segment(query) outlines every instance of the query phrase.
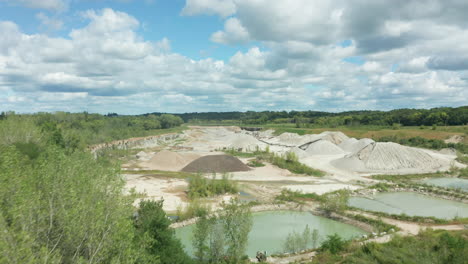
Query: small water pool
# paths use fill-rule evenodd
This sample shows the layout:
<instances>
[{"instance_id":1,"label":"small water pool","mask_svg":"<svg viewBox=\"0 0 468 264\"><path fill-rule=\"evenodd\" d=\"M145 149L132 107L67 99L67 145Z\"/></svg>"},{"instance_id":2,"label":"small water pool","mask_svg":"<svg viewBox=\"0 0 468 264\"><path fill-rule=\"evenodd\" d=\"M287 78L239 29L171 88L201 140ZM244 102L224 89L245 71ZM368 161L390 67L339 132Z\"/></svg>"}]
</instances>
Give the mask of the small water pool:
<instances>
[{"instance_id":1,"label":"small water pool","mask_svg":"<svg viewBox=\"0 0 468 264\"><path fill-rule=\"evenodd\" d=\"M468 204L432 197L425 195L409 192L394 192L390 193L379 193L373 196L372 199L361 197L351 197L348 205L371 211L383 212L391 214L406 214L412 216L435 217L443 219L452 219L455 217L468 217Z\"/></svg>"},{"instance_id":2,"label":"small water pool","mask_svg":"<svg viewBox=\"0 0 468 264\"><path fill-rule=\"evenodd\" d=\"M311 230L317 229L320 237L319 243L325 239L327 235L338 233L343 239L350 239L367 233L356 227L305 212L285 211L273 211L271 212L261 212L253 214L253 225L252 230L249 235L249 241L246 253L251 257L254 257L257 251L267 251L268 256L274 253L279 253L283 252L283 244L288 234L294 231L300 233L304 230L307 224ZM193 255L192 238L192 232L194 225L191 225L176 229L176 235L182 242L188 254Z\"/></svg>"},{"instance_id":3,"label":"small water pool","mask_svg":"<svg viewBox=\"0 0 468 264\"><path fill-rule=\"evenodd\" d=\"M431 178L423 180L422 181L423 183L442 187L450 188L459 189L463 191L468 192L468 179L454 178Z\"/></svg>"}]
</instances>

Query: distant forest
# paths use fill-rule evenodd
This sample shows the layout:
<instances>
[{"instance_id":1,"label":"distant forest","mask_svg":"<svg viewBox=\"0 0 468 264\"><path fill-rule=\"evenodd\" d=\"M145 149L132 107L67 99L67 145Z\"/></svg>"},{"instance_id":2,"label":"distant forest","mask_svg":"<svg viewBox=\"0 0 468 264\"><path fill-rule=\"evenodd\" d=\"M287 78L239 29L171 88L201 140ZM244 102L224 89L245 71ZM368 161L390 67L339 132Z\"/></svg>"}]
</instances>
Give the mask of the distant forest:
<instances>
[{"instance_id":1,"label":"distant forest","mask_svg":"<svg viewBox=\"0 0 468 264\"><path fill-rule=\"evenodd\" d=\"M268 111L256 112L252 111L242 112L212 112L173 114L182 118L184 122L193 123L217 122L247 124L288 123L294 123L300 126L316 125L319 126L340 126L345 125L349 126L358 125L371 125L390 126L396 124L407 126L412 126L453 125L463 125L468 124L468 106L463 106L458 108L446 107L427 109L400 109L388 111L351 111L336 113L313 111ZM162 113L151 113L159 115Z\"/></svg>"}]
</instances>

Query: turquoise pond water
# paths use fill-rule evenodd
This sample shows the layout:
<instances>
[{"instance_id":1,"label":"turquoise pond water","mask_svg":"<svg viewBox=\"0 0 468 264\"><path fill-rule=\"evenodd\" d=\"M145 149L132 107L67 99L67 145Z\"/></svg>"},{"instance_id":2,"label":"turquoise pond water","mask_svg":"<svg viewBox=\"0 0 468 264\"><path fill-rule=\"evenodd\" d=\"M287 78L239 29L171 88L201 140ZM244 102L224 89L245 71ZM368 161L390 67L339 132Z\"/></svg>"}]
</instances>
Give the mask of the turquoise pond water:
<instances>
[{"instance_id":1,"label":"turquoise pond water","mask_svg":"<svg viewBox=\"0 0 468 264\"><path fill-rule=\"evenodd\" d=\"M267 251L267 254L279 253L284 252L283 247L284 242L288 234L292 232L302 232L307 224L311 230L317 229L320 235L319 244L328 235L338 233L343 239L350 239L367 233L356 227L305 212L287 211L273 211L271 212L261 212L253 214L253 225L252 230L249 235L249 239L247 253L250 257L254 257L257 251ZM176 235L182 242L187 253L193 256L192 237L192 232L194 225L191 225L176 229Z\"/></svg>"},{"instance_id":2,"label":"turquoise pond water","mask_svg":"<svg viewBox=\"0 0 468 264\"><path fill-rule=\"evenodd\" d=\"M458 189L468 192L468 179L452 178L429 178L431 179L427 179L420 181L426 184L428 184L442 187Z\"/></svg>"},{"instance_id":3,"label":"turquoise pond water","mask_svg":"<svg viewBox=\"0 0 468 264\"><path fill-rule=\"evenodd\" d=\"M468 217L468 204L428 196L410 192L395 192L391 193L379 193L373 196L372 199L361 197L351 197L348 205L371 211L383 212L393 214L401 214L403 213L412 216L420 216L429 217L431 216L443 219L452 219L455 217Z\"/></svg>"}]
</instances>

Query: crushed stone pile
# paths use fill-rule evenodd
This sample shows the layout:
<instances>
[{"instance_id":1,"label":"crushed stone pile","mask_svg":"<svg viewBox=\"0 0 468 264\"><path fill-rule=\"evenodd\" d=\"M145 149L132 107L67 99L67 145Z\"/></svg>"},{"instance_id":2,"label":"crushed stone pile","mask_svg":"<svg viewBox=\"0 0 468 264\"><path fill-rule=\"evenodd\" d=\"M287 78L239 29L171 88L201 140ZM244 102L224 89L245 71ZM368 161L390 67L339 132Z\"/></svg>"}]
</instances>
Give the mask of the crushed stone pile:
<instances>
[{"instance_id":1,"label":"crushed stone pile","mask_svg":"<svg viewBox=\"0 0 468 264\"><path fill-rule=\"evenodd\" d=\"M308 146L305 152L309 155L335 155L342 154L345 152L337 146L331 142L327 140L318 140Z\"/></svg>"},{"instance_id":2,"label":"crushed stone pile","mask_svg":"<svg viewBox=\"0 0 468 264\"><path fill-rule=\"evenodd\" d=\"M300 146L307 143L321 139L323 135L311 134L302 135L302 136L295 133L291 133L286 132L282 134L274 139L273 143L278 143L283 145L296 146Z\"/></svg>"},{"instance_id":3,"label":"crushed stone pile","mask_svg":"<svg viewBox=\"0 0 468 264\"><path fill-rule=\"evenodd\" d=\"M295 133L293 133L285 132L278 136L278 141L285 144L298 145L302 141L302 137L299 135Z\"/></svg>"},{"instance_id":4,"label":"crushed stone pile","mask_svg":"<svg viewBox=\"0 0 468 264\"><path fill-rule=\"evenodd\" d=\"M244 171L248 171L251 169L237 158L232 156L226 155L207 155L209 156L204 156L197 159L193 161L183 168L182 171L186 172L215 173L233 172Z\"/></svg>"},{"instance_id":5,"label":"crushed stone pile","mask_svg":"<svg viewBox=\"0 0 468 264\"><path fill-rule=\"evenodd\" d=\"M265 149L266 145L265 143L261 142L254 137L250 135L244 134L235 134L231 139L230 141L232 142L229 146L229 148L232 148L237 150L239 149L242 151L255 151L257 147L262 150Z\"/></svg>"},{"instance_id":6,"label":"crushed stone pile","mask_svg":"<svg viewBox=\"0 0 468 264\"><path fill-rule=\"evenodd\" d=\"M294 153L298 158L303 158L308 156L307 152L298 147L293 147L295 148L291 148L290 152Z\"/></svg>"},{"instance_id":7,"label":"crushed stone pile","mask_svg":"<svg viewBox=\"0 0 468 264\"><path fill-rule=\"evenodd\" d=\"M353 147L358 141L358 140L354 138L350 138L340 143L338 146L342 149L349 152L353 152Z\"/></svg>"},{"instance_id":8,"label":"crushed stone pile","mask_svg":"<svg viewBox=\"0 0 468 264\"><path fill-rule=\"evenodd\" d=\"M326 131L319 134L319 135L322 139L327 140L331 142L336 145L337 145L350 138L343 133L339 131Z\"/></svg>"},{"instance_id":9,"label":"crushed stone pile","mask_svg":"<svg viewBox=\"0 0 468 264\"><path fill-rule=\"evenodd\" d=\"M353 138L349 138L338 145L339 147L348 152L350 152L354 153L358 152L370 144L375 143L375 141L371 139L365 138L357 140Z\"/></svg>"},{"instance_id":10,"label":"crushed stone pile","mask_svg":"<svg viewBox=\"0 0 468 264\"><path fill-rule=\"evenodd\" d=\"M174 152L166 150L162 150L156 154L147 161L140 163L140 165L146 169L154 170L171 171L179 171L188 164L194 160L200 157L199 155L192 153L182 153Z\"/></svg>"},{"instance_id":11,"label":"crushed stone pile","mask_svg":"<svg viewBox=\"0 0 468 264\"><path fill-rule=\"evenodd\" d=\"M332 163L335 167L353 171L380 171L394 172L399 170L412 169L422 170L426 171L431 170L435 170L448 165L448 161L429 154L428 152L421 149L411 147L403 146L399 144L391 142L375 142L368 145L359 151L355 153L334 161Z\"/></svg>"}]
</instances>

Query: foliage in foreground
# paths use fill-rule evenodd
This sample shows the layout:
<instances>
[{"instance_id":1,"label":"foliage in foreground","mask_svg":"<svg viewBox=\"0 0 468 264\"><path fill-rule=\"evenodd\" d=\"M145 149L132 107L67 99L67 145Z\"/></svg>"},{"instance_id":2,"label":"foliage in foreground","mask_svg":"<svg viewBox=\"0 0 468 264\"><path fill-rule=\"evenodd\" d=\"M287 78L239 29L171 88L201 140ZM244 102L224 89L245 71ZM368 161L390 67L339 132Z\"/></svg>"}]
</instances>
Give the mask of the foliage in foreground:
<instances>
[{"instance_id":1,"label":"foliage in foreground","mask_svg":"<svg viewBox=\"0 0 468 264\"><path fill-rule=\"evenodd\" d=\"M195 250L195 255L199 263L230 263L234 264L243 263L249 263L248 259L245 255L248 241L248 236L253 224L252 215L248 206L244 204L240 204L238 200L231 200L230 203L223 204L224 209L222 213L208 217L203 215L197 223L194 230L192 242Z\"/></svg>"},{"instance_id":2,"label":"foliage in foreground","mask_svg":"<svg viewBox=\"0 0 468 264\"><path fill-rule=\"evenodd\" d=\"M465 263L468 258L468 230L455 232L427 230L416 236L394 237L390 242L382 244L371 242L361 246L353 245L347 245L334 253L330 250L325 250L316 256L311 263L329 264L334 263L362 264L385 263L434 263L461 264Z\"/></svg>"},{"instance_id":3,"label":"foliage in foreground","mask_svg":"<svg viewBox=\"0 0 468 264\"><path fill-rule=\"evenodd\" d=\"M175 237L173 229L169 228L171 222L167 217L163 209L163 200L160 201L141 201L140 206L135 224L138 244L147 251L148 258L143 260L152 263L157 260L162 263L181 264L194 262L184 252L181 242Z\"/></svg>"},{"instance_id":4,"label":"foliage in foreground","mask_svg":"<svg viewBox=\"0 0 468 264\"><path fill-rule=\"evenodd\" d=\"M173 236L173 231L168 228L168 222L161 203L143 202L136 223L132 216L135 210L132 204L134 196L123 196L124 182L117 166L105 159L94 159L91 154L63 143L57 130L43 130L24 119L17 122L2 123L0 131L5 136L0 142L0 263L187 263L191 262Z\"/></svg>"}]
</instances>

